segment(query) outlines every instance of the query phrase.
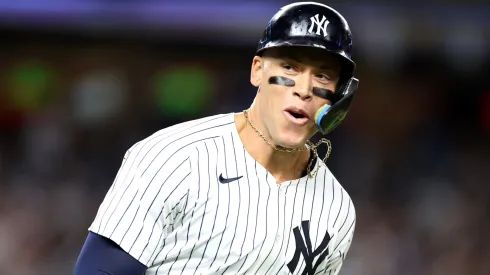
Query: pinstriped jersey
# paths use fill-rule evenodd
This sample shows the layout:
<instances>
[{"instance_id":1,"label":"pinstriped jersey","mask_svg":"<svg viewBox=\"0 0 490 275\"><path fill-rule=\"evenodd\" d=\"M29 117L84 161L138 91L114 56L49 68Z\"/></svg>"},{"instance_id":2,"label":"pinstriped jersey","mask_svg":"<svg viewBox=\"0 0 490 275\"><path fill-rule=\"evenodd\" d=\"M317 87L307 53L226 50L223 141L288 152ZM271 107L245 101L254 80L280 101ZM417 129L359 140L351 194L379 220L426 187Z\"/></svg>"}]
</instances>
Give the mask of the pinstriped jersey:
<instances>
[{"instance_id":1,"label":"pinstriped jersey","mask_svg":"<svg viewBox=\"0 0 490 275\"><path fill-rule=\"evenodd\" d=\"M317 159L314 169L320 168L313 178L305 177L278 184L272 175L249 154L240 139L234 121L234 114L230 113L185 122L159 131L134 145L126 152L121 166L111 187L105 197L89 230L110 239L148 268L146 274L158 275L169 274L338 274L352 241L356 221L355 208L348 194L321 160Z\"/></svg>"}]
</instances>

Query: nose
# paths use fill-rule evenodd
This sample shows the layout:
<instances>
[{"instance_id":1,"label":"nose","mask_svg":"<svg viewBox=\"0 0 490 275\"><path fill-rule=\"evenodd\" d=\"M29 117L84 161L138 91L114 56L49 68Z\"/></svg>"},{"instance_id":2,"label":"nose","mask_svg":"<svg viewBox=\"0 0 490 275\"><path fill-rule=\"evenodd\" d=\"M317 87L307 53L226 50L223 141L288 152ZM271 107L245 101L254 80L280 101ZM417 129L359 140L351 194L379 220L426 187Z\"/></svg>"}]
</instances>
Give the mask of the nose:
<instances>
[{"instance_id":1,"label":"nose","mask_svg":"<svg viewBox=\"0 0 490 275\"><path fill-rule=\"evenodd\" d=\"M298 97L302 100L308 100L312 98L312 82L309 73L304 73L296 77L295 82L296 83L294 87L294 96Z\"/></svg>"}]
</instances>

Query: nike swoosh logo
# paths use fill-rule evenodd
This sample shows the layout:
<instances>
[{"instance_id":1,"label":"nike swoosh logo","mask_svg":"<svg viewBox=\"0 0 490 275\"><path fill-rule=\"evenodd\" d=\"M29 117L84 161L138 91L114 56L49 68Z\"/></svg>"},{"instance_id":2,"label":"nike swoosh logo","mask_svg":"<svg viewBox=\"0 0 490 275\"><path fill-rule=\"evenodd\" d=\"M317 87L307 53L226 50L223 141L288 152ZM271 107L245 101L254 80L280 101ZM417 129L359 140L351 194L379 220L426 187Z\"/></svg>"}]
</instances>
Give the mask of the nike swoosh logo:
<instances>
[{"instance_id":1,"label":"nike swoosh logo","mask_svg":"<svg viewBox=\"0 0 490 275\"><path fill-rule=\"evenodd\" d=\"M219 179L220 183L229 183L237 180L243 177L243 176L231 178L223 178L222 174L220 174Z\"/></svg>"}]
</instances>

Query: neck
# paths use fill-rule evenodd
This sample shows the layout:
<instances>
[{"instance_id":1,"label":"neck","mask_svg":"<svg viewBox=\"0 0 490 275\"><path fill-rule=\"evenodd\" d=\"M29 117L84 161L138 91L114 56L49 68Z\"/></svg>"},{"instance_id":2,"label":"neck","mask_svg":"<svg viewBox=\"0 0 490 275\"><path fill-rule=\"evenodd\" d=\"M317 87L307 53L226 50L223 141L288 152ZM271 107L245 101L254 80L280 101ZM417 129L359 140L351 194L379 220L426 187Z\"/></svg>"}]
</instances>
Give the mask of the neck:
<instances>
[{"instance_id":1,"label":"neck","mask_svg":"<svg viewBox=\"0 0 490 275\"><path fill-rule=\"evenodd\" d=\"M297 152L286 152L278 151L265 142L253 129L247 122L244 114L240 113L235 116L235 123L241 140L249 154L260 164L267 170L268 170L275 179L279 183L300 178L304 175L310 156L310 154L308 150ZM268 140L271 140L266 133L261 131L262 128L257 115L253 111L248 113L249 118Z\"/></svg>"}]
</instances>

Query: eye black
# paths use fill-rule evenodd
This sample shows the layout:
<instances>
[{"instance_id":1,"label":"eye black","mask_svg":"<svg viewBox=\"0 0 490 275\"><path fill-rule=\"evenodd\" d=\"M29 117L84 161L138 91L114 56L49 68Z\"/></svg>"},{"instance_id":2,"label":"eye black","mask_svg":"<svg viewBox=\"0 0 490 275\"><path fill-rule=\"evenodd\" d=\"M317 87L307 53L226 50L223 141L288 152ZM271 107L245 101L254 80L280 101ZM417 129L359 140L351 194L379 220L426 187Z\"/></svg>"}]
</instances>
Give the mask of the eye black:
<instances>
[{"instance_id":1,"label":"eye black","mask_svg":"<svg viewBox=\"0 0 490 275\"><path fill-rule=\"evenodd\" d=\"M315 87L313 87L313 91L312 91L314 95L331 101L333 102L335 101L335 97L334 92L328 89L321 88Z\"/></svg>"},{"instance_id":2,"label":"eye black","mask_svg":"<svg viewBox=\"0 0 490 275\"><path fill-rule=\"evenodd\" d=\"M281 85L289 87L291 87L295 86L295 84L294 80L291 79L286 77L280 76L273 76L269 78L269 84L274 84Z\"/></svg>"}]
</instances>

